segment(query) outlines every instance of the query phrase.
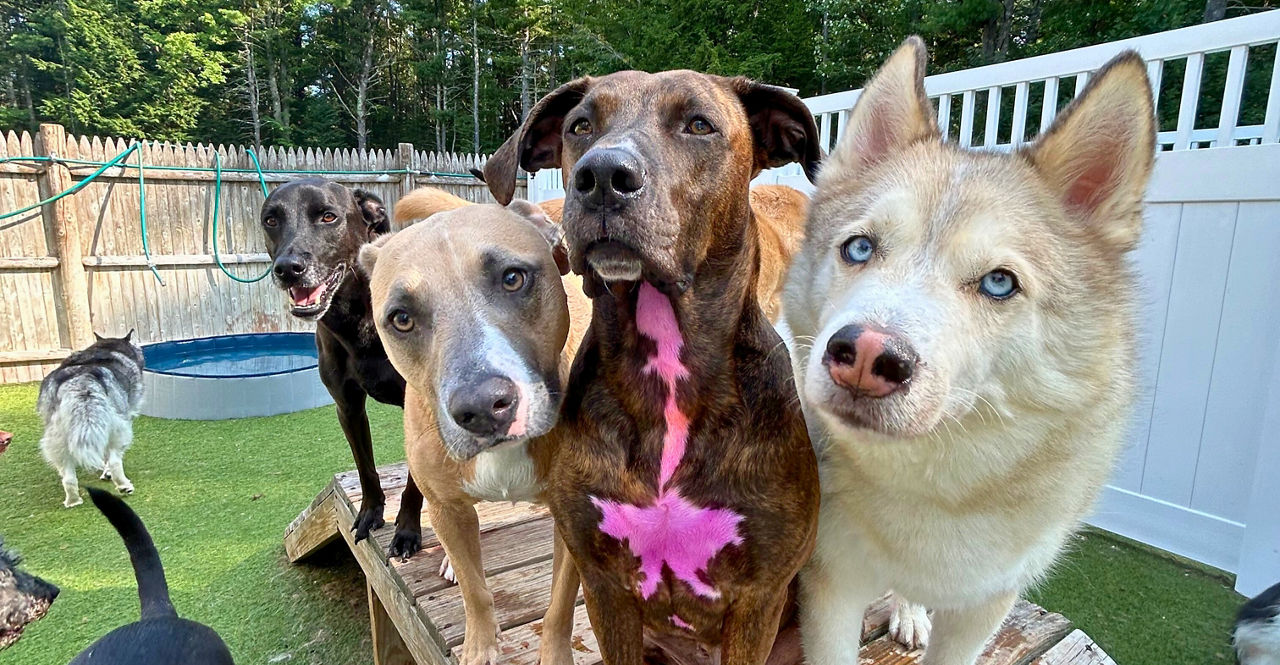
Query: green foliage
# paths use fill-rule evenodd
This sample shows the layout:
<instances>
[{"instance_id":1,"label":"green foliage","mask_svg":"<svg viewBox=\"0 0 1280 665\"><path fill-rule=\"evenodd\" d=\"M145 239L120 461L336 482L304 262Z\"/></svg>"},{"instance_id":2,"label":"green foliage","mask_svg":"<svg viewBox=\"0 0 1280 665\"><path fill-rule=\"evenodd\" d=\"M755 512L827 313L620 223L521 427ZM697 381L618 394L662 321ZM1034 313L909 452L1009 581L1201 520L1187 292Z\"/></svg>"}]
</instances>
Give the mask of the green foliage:
<instances>
[{"instance_id":1,"label":"green foliage","mask_svg":"<svg viewBox=\"0 0 1280 665\"><path fill-rule=\"evenodd\" d=\"M658 0L641 4L628 0L0 0L0 128L29 127L42 120L57 120L77 132L182 140L293 145L390 147L406 141L428 150L491 151L509 134L531 102L572 77L627 69L660 70L680 68L747 76L817 94L859 87L906 34L921 34L931 47L931 71L941 72L1052 52L1195 24L1204 18L1204 0L928 0ZM1230 4L1229 16L1269 7L1273 0L1244 0ZM1245 116L1257 115L1254 84L1246 92ZM478 121L479 145L472 139Z\"/></svg>"}]
</instances>

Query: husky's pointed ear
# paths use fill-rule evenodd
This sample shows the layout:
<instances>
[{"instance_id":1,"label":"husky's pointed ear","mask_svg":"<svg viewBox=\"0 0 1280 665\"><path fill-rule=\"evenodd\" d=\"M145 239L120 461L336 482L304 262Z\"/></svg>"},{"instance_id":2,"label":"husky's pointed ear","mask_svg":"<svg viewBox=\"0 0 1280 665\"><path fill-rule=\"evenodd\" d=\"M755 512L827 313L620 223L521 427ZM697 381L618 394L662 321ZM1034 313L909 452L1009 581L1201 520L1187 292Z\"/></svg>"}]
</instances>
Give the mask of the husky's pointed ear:
<instances>
[{"instance_id":1,"label":"husky's pointed ear","mask_svg":"<svg viewBox=\"0 0 1280 665\"><path fill-rule=\"evenodd\" d=\"M939 138L939 132L932 106L923 87L927 56L926 44L916 35L907 39L888 59L863 90L852 111L842 139L824 165L823 173L842 180L857 176L864 169L879 162L896 151L918 141Z\"/></svg>"},{"instance_id":2,"label":"husky's pointed ear","mask_svg":"<svg viewBox=\"0 0 1280 665\"><path fill-rule=\"evenodd\" d=\"M105 338L99 334L95 331L93 331L93 335L94 337L96 342L102 342Z\"/></svg>"},{"instance_id":3,"label":"husky's pointed ear","mask_svg":"<svg viewBox=\"0 0 1280 665\"><path fill-rule=\"evenodd\" d=\"M1028 151L1031 161L1059 195L1069 214L1083 221L1099 239L1113 249L1123 252L1135 248L1141 231L1141 203L1153 166L1156 136L1152 93L1144 62L1135 51L1126 51L1110 61L1092 78L1080 96L1060 114L1051 127Z\"/></svg>"},{"instance_id":4,"label":"husky's pointed ear","mask_svg":"<svg viewBox=\"0 0 1280 665\"><path fill-rule=\"evenodd\" d=\"M371 277L379 254L383 245L385 245L394 234L384 234L362 245L357 256L357 263L366 277Z\"/></svg>"},{"instance_id":5,"label":"husky's pointed ear","mask_svg":"<svg viewBox=\"0 0 1280 665\"><path fill-rule=\"evenodd\" d=\"M505 208L519 215L534 225L546 240L552 252L553 258L561 275L567 275L570 269L567 246L562 228L559 224L551 220L539 205L523 199L515 199Z\"/></svg>"},{"instance_id":6,"label":"husky's pointed ear","mask_svg":"<svg viewBox=\"0 0 1280 665\"><path fill-rule=\"evenodd\" d=\"M133 336L135 332L135 329L131 328L125 336L124 339L126 342L131 341Z\"/></svg>"},{"instance_id":7,"label":"husky's pointed ear","mask_svg":"<svg viewBox=\"0 0 1280 665\"><path fill-rule=\"evenodd\" d=\"M732 86L745 110L755 143L755 158L753 168L753 178L763 169L781 166L794 162L800 163L806 175L811 182L815 179L822 156L819 144L819 133L813 117L807 106L797 97L784 89L758 83L744 77L732 78Z\"/></svg>"},{"instance_id":8,"label":"husky's pointed ear","mask_svg":"<svg viewBox=\"0 0 1280 665\"><path fill-rule=\"evenodd\" d=\"M562 85L535 104L522 124L484 164L481 178L488 186L491 193L500 204L507 205L514 196L517 168L521 168L530 173L560 165L564 116L582 100L591 84L590 77L583 77Z\"/></svg>"}]
</instances>

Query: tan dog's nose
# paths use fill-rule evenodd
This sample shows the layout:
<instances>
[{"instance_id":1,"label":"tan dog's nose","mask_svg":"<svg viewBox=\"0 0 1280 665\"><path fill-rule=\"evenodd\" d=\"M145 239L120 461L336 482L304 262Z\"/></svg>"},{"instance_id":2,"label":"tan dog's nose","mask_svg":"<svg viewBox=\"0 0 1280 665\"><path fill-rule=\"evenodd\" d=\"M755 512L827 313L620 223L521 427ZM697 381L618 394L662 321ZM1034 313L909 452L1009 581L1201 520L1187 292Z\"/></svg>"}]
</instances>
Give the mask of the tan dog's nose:
<instances>
[{"instance_id":1,"label":"tan dog's nose","mask_svg":"<svg viewBox=\"0 0 1280 665\"><path fill-rule=\"evenodd\" d=\"M581 196L582 205L588 210L613 209L620 208L639 193L645 184L644 170L638 157L630 151L622 148L598 148L588 151L577 163L573 179L574 191Z\"/></svg>"},{"instance_id":2,"label":"tan dog's nose","mask_svg":"<svg viewBox=\"0 0 1280 665\"><path fill-rule=\"evenodd\" d=\"M834 382L858 396L885 397L901 389L909 383L919 362L917 354L906 340L885 330L870 326L848 325L837 331L828 341L824 361Z\"/></svg>"},{"instance_id":3,"label":"tan dog's nose","mask_svg":"<svg viewBox=\"0 0 1280 665\"><path fill-rule=\"evenodd\" d=\"M491 376L473 384L461 387L450 396L448 406L450 415L457 424L468 431L481 436L494 436L508 434L517 417L519 396L519 390L515 383L505 377Z\"/></svg>"}]
</instances>

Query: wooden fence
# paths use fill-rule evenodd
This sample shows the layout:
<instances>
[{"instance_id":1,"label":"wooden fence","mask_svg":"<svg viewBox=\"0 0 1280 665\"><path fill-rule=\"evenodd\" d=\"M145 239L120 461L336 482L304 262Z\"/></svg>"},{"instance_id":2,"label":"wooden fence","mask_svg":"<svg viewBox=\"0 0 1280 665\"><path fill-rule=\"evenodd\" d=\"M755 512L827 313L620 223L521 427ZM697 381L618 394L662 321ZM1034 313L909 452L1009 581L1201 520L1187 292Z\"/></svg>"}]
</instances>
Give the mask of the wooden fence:
<instances>
[{"instance_id":1,"label":"wooden fence","mask_svg":"<svg viewBox=\"0 0 1280 665\"><path fill-rule=\"evenodd\" d=\"M0 384L39 380L72 350L90 343L93 332L113 336L134 329L141 343L236 333L310 329L312 325L289 316L282 293L268 280L246 285L227 278L215 265L212 250L215 151L223 168L217 240L222 261L232 273L248 278L261 274L269 264L257 217L263 197L254 165L244 147L147 143L118 166L110 169L75 194L0 222ZM257 152L268 186L299 178L312 171L334 181L375 191L392 209L398 197L420 185L436 186L473 201L491 201L486 187L474 178L442 175L463 174L483 163L485 156L430 153L402 144L395 150L366 151L265 148ZM9 133L0 140L0 214L16 210L58 193L79 182L131 145L127 139L70 136L59 125L43 125L37 135ZM143 252L137 163L144 163L146 217L152 262L164 283L157 281ZM14 161L12 157L52 157L54 161Z\"/></svg>"}]
</instances>

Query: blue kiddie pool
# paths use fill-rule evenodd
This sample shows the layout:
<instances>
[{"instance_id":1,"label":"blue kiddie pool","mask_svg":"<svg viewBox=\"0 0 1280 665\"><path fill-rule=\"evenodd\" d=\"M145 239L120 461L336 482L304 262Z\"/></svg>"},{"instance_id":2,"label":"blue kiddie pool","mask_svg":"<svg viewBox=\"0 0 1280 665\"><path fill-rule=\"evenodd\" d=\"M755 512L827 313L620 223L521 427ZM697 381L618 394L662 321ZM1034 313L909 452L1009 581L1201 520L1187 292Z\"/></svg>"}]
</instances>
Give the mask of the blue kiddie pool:
<instances>
[{"instance_id":1,"label":"blue kiddie pool","mask_svg":"<svg viewBox=\"0 0 1280 665\"><path fill-rule=\"evenodd\" d=\"M156 343L143 346L146 367L143 373L144 397L141 414L165 419L218 420L288 413L333 403L320 379L314 333L269 333L230 335Z\"/></svg>"}]
</instances>

